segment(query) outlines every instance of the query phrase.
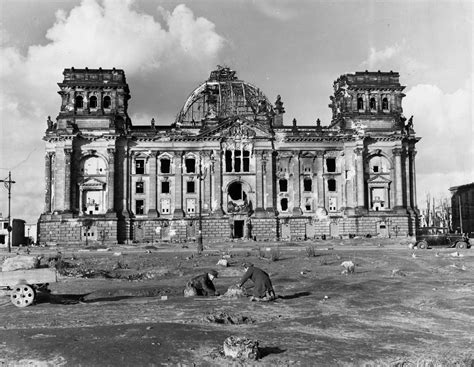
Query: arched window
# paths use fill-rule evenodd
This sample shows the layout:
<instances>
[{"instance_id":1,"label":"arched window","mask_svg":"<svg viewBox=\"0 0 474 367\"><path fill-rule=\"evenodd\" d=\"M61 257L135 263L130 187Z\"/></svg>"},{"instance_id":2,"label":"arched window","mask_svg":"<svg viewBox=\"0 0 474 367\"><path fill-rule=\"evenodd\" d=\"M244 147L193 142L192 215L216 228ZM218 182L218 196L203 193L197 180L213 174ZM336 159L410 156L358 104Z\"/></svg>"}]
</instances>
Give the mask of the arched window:
<instances>
[{"instance_id":1,"label":"arched window","mask_svg":"<svg viewBox=\"0 0 474 367\"><path fill-rule=\"evenodd\" d=\"M90 108L97 108L97 97L95 96L91 96L90 99Z\"/></svg>"},{"instance_id":2,"label":"arched window","mask_svg":"<svg viewBox=\"0 0 474 367\"><path fill-rule=\"evenodd\" d=\"M77 96L75 99L75 107L78 109L82 109L83 107L83 97L81 96Z\"/></svg>"},{"instance_id":3,"label":"arched window","mask_svg":"<svg viewBox=\"0 0 474 367\"><path fill-rule=\"evenodd\" d=\"M373 97L371 98L370 99L370 110L372 111L376 111L376 101L374 97Z\"/></svg>"},{"instance_id":4,"label":"arched window","mask_svg":"<svg viewBox=\"0 0 474 367\"><path fill-rule=\"evenodd\" d=\"M384 97L382 101L382 108L384 112L387 112L389 110L388 99L387 97Z\"/></svg>"},{"instance_id":5,"label":"arched window","mask_svg":"<svg viewBox=\"0 0 474 367\"><path fill-rule=\"evenodd\" d=\"M105 96L103 100L103 108L111 108L111 100L110 96Z\"/></svg>"},{"instance_id":6,"label":"arched window","mask_svg":"<svg viewBox=\"0 0 474 367\"><path fill-rule=\"evenodd\" d=\"M364 101L362 97L360 95L357 100L357 107L359 111L363 111L364 109Z\"/></svg>"}]
</instances>

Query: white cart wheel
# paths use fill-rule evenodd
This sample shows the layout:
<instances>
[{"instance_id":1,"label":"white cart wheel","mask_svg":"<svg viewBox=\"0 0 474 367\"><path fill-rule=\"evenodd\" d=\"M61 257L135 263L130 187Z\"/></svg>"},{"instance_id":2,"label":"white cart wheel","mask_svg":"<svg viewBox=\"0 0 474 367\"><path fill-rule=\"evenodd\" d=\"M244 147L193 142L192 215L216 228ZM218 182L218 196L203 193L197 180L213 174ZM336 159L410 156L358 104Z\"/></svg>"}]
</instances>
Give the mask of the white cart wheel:
<instances>
[{"instance_id":1,"label":"white cart wheel","mask_svg":"<svg viewBox=\"0 0 474 367\"><path fill-rule=\"evenodd\" d=\"M15 286L14 286L10 296L11 300L14 305L21 308L26 307L32 304L34 300L35 296L35 291L31 286L24 284L20 284Z\"/></svg>"}]
</instances>

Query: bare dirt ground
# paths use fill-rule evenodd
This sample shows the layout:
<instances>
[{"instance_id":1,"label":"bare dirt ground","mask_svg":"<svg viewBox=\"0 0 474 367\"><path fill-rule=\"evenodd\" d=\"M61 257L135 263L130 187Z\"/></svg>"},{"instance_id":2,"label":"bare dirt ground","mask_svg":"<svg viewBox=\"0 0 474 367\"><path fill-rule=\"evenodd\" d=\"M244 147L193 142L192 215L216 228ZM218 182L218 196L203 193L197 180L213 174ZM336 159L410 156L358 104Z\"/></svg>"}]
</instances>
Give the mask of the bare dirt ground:
<instances>
[{"instance_id":1,"label":"bare dirt ground","mask_svg":"<svg viewBox=\"0 0 474 367\"><path fill-rule=\"evenodd\" d=\"M5 295L0 298L0 366L131 366L178 365L219 366L227 365L288 366L474 366L474 249L462 250L449 249L409 250L406 239L354 239L280 244L240 242L210 244L201 255L196 255L193 243L187 249L177 245L137 245L139 250L124 247L103 251L92 249L88 252L64 248L33 250L34 254L43 254L42 263L56 264L61 274L57 283L51 284L51 294L39 294L37 304L21 309L14 306ZM187 279L213 268L219 270L219 277L214 282L221 295L242 276L242 261L249 261L270 273L278 298L275 302L250 302L248 298L232 299L222 297L183 298L182 292ZM257 362L234 361L221 355L223 341L230 336L242 336L259 341L261 357ZM356 264L355 274L343 275L340 264L348 259ZM223 254L231 255L229 268L215 265ZM0 253L0 260L8 254Z\"/></svg>"}]
</instances>

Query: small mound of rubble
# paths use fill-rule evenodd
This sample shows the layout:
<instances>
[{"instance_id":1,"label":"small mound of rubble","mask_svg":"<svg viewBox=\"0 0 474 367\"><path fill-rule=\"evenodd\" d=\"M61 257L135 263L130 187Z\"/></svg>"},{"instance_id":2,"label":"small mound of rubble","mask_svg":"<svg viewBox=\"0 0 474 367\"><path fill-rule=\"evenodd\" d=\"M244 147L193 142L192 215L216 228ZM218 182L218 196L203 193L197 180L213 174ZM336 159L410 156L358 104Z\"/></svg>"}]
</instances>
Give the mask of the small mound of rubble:
<instances>
[{"instance_id":1,"label":"small mound of rubble","mask_svg":"<svg viewBox=\"0 0 474 367\"><path fill-rule=\"evenodd\" d=\"M219 260L216 265L224 267L228 267L229 265L228 260L223 258Z\"/></svg>"},{"instance_id":2,"label":"small mound of rubble","mask_svg":"<svg viewBox=\"0 0 474 367\"><path fill-rule=\"evenodd\" d=\"M190 285L187 284L185 288L183 294L184 292L184 297L193 297L197 296L197 292L195 288Z\"/></svg>"},{"instance_id":3,"label":"small mound of rubble","mask_svg":"<svg viewBox=\"0 0 474 367\"><path fill-rule=\"evenodd\" d=\"M236 337L232 336L227 338L224 342L224 355L235 359L246 360L256 360L260 358L260 352L258 346L258 341L249 339L244 337Z\"/></svg>"},{"instance_id":4,"label":"small mound of rubble","mask_svg":"<svg viewBox=\"0 0 474 367\"><path fill-rule=\"evenodd\" d=\"M341 266L345 268L344 269L342 272L342 274L353 274L355 271L355 264L351 261L345 261L341 263Z\"/></svg>"},{"instance_id":5,"label":"small mound of rubble","mask_svg":"<svg viewBox=\"0 0 474 367\"><path fill-rule=\"evenodd\" d=\"M10 257L6 259L2 265L2 271L4 272L8 271L23 270L34 269L39 267L40 258L35 256L17 255L19 256Z\"/></svg>"},{"instance_id":6,"label":"small mound of rubble","mask_svg":"<svg viewBox=\"0 0 474 367\"><path fill-rule=\"evenodd\" d=\"M398 276L405 277L406 275L406 273L405 273L399 269L393 269L392 272L391 276L394 277L394 276Z\"/></svg>"},{"instance_id":7,"label":"small mound of rubble","mask_svg":"<svg viewBox=\"0 0 474 367\"><path fill-rule=\"evenodd\" d=\"M220 324L233 325L252 324L256 321L249 317L243 315L226 313L227 312L221 312L216 314L208 314L204 316L204 321Z\"/></svg>"},{"instance_id":8,"label":"small mound of rubble","mask_svg":"<svg viewBox=\"0 0 474 367\"><path fill-rule=\"evenodd\" d=\"M247 295L244 289L239 287L235 285L231 285L233 286L230 286L224 295L222 295L222 297L229 298L238 298L247 297Z\"/></svg>"}]
</instances>

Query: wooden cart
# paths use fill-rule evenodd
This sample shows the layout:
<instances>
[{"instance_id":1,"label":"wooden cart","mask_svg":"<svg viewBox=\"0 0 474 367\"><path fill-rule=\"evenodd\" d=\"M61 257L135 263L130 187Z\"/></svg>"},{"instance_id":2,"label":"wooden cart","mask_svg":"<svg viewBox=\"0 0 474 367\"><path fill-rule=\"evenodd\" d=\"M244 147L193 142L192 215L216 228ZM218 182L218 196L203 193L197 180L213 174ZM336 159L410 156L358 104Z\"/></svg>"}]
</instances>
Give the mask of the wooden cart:
<instances>
[{"instance_id":1,"label":"wooden cart","mask_svg":"<svg viewBox=\"0 0 474 367\"><path fill-rule=\"evenodd\" d=\"M20 270L0 272L0 288L5 288L10 291L10 299L13 304L18 307L25 307L33 304L38 290L43 290L47 289L47 285L57 281L57 274L55 269L45 268L40 268L38 269Z\"/></svg>"}]
</instances>

